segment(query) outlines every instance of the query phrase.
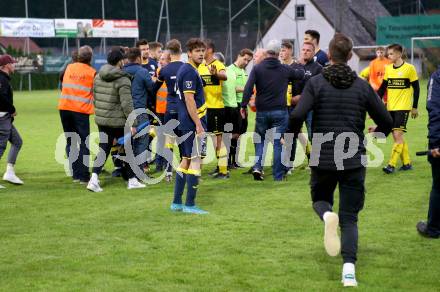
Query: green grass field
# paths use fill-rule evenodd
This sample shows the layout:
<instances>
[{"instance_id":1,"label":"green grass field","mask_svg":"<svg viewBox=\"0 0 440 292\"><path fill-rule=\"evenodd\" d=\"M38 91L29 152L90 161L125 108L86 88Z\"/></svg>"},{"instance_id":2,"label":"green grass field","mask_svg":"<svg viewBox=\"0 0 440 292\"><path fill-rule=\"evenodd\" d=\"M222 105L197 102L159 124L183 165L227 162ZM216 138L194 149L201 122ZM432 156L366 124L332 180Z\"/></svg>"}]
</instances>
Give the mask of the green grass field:
<instances>
[{"instance_id":1,"label":"green grass field","mask_svg":"<svg viewBox=\"0 0 440 292\"><path fill-rule=\"evenodd\" d=\"M171 213L168 208L172 198L173 184L162 183L139 190L127 191L124 181L102 175L104 193L91 193L82 185L74 184L54 158L56 140L62 132L58 113L56 109L58 93L54 91L16 92L15 101L18 113L15 123L23 137L24 145L16 167L17 174L26 182L24 186L4 185L8 188L0 190L0 291L77 291L81 290L108 291L326 291L341 290L341 257L331 258L326 255L322 244L323 226L312 210L308 185L309 170L298 170L284 182L275 184L270 177L264 182L255 182L241 170L234 170L229 181L217 181L205 175L199 189L198 204L210 212L206 217ZM421 238L414 229L417 221L426 217L430 185L430 168L425 157L417 157L413 154L414 171L385 176L379 168L369 168L367 176L367 190L365 207L359 218L359 247L357 277L360 291L439 291L440 241ZM421 117L409 122L408 139L411 153L425 149L427 145L426 134L427 114L425 108L426 94L422 93L420 107ZM390 137L387 144L380 145L387 160L391 147ZM3 172L6 160L3 156L0 166ZM205 167L205 173L209 172L214 166ZM106 169L111 172L111 165L107 163Z\"/></svg>"}]
</instances>

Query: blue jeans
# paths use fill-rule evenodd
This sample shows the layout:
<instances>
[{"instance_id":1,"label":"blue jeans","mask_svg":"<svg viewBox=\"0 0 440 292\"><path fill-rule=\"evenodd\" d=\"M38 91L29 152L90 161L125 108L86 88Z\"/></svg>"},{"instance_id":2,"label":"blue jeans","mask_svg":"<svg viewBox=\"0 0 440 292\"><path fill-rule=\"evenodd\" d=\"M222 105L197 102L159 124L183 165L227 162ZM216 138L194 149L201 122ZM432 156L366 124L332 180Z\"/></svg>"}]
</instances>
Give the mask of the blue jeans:
<instances>
[{"instance_id":1,"label":"blue jeans","mask_svg":"<svg viewBox=\"0 0 440 292\"><path fill-rule=\"evenodd\" d=\"M282 164L281 154L282 152L282 146L280 140L282 136L285 132L288 124L288 114L287 110L276 110L270 111L257 112L256 119L256 132L262 139L261 143L256 143L256 152L257 160L254 169L262 171L262 162L265 155L263 154L267 148L268 142L273 142L274 147L273 158L273 165L272 167L274 180L282 180L285 173L285 168ZM271 129L273 131L267 131Z\"/></svg>"}]
</instances>

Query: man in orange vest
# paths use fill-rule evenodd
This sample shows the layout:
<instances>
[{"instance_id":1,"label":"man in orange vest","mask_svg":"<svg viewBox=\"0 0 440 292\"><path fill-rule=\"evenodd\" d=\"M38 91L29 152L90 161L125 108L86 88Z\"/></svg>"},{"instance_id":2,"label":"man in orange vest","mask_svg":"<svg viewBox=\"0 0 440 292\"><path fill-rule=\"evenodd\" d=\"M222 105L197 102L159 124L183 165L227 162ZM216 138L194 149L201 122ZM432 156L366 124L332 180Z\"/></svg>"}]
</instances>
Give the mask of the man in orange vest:
<instances>
[{"instance_id":1,"label":"man in orange vest","mask_svg":"<svg viewBox=\"0 0 440 292\"><path fill-rule=\"evenodd\" d=\"M156 101L155 112L161 123L164 123L164 118L166 110L167 104L167 97L168 93L167 86L164 81L162 85L158 90L156 94ZM171 62L170 52L166 50L161 53L159 60L160 67L157 72L157 76L159 76L159 71ZM156 154L156 160L155 158L156 167L156 171L162 172L167 164L166 160L160 155ZM162 136L158 136L157 148L161 148L165 147L165 139L164 135L160 135Z\"/></svg>"},{"instance_id":2,"label":"man in orange vest","mask_svg":"<svg viewBox=\"0 0 440 292\"><path fill-rule=\"evenodd\" d=\"M62 89L59 101L58 107L64 132L66 137L66 151L74 182L87 183L90 177L89 168L89 161L86 161L89 155L89 148L87 144L87 138L90 133L90 128L89 115L94 114L93 97L93 84L96 71L90 64L92 59L93 53L92 48L88 46L84 46L79 49L77 62L68 65L65 71L62 82Z\"/></svg>"}]
</instances>

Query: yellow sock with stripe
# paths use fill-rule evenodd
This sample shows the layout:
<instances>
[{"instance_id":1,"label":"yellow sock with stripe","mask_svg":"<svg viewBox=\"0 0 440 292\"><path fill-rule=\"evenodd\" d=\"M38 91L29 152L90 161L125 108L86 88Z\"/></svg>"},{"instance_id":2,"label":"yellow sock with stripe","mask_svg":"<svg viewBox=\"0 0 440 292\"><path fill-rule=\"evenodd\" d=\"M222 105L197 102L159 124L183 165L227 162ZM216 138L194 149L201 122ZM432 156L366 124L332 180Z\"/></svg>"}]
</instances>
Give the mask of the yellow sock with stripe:
<instances>
[{"instance_id":1,"label":"yellow sock with stripe","mask_svg":"<svg viewBox=\"0 0 440 292\"><path fill-rule=\"evenodd\" d=\"M219 173L227 175L228 155L226 147L222 147L218 152L218 163Z\"/></svg>"},{"instance_id":2,"label":"yellow sock with stripe","mask_svg":"<svg viewBox=\"0 0 440 292\"><path fill-rule=\"evenodd\" d=\"M411 163L411 161L409 151L408 144L405 142L404 141L403 148L402 152L401 154L401 158L404 166L405 165L410 165Z\"/></svg>"},{"instance_id":3,"label":"yellow sock with stripe","mask_svg":"<svg viewBox=\"0 0 440 292\"><path fill-rule=\"evenodd\" d=\"M403 144L399 144L395 143L394 142L390 159L388 163L391 166L396 167L398 161L400 157L403 150Z\"/></svg>"}]
</instances>

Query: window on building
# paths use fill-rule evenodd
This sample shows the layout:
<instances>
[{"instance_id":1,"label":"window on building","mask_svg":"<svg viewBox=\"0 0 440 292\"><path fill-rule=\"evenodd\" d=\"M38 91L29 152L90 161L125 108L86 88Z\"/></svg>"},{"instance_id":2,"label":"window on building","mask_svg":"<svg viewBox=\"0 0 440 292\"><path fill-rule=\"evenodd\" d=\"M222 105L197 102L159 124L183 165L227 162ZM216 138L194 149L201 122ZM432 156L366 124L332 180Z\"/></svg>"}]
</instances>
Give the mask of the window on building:
<instances>
[{"instance_id":1,"label":"window on building","mask_svg":"<svg viewBox=\"0 0 440 292\"><path fill-rule=\"evenodd\" d=\"M296 19L305 19L305 5L296 5L295 8L295 13Z\"/></svg>"}]
</instances>

